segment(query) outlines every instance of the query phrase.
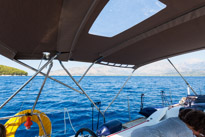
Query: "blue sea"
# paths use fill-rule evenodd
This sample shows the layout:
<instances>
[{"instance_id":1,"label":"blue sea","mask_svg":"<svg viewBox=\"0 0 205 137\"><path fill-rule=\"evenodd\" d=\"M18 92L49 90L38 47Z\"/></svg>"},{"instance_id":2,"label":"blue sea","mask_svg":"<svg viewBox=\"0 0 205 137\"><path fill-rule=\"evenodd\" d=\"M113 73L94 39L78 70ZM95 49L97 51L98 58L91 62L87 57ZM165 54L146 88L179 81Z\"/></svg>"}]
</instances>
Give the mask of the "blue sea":
<instances>
[{"instance_id":1,"label":"blue sea","mask_svg":"<svg viewBox=\"0 0 205 137\"><path fill-rule=\"evenodd\" d=\"M161 106L177 103L182 97L187 95L187 87L184 81L179 77L174 77L134 76L128 82L121 92L121 93L111 106L105 113L106 121L117 119L123 123L141 117L138 113L140 108L140 97L143 92L145 95L144 106L163 107ZM38 102L35 108L36 109L47 114L52 123L52 137L65 137L76 134L75 133L70 124L69 119L71 120L73 126L76 131L84 127L92 129L92 108L90 102L85 95L72 90L52 80L48 79L43 89ZM106 109L109 104L118 92L127 79L127 76L87 76L79 83L94 102L101 102L100 108L102 111ZM8 103L0 110L0 117L11 116L21 111L28 109L32 109L33 106L44 79L44 76L38 76L24 88ZM0 76L0 105L4 102L30 78L30 76ZM198 94L205 94L205 77L184 77ZM38 136L39 129L36 123L34 123L30 130L26 130L23 124L18 128L15 137L33 137ZM98 123L98 112L94 107L93 116L93 128L95 132L97 126L103 124L103 119L101 115L99 115L99 124ZM55 78L62 81L76 89L80 90L71 79L69 76L56 76ZM161 95L161 91L164 91L166 96L167 104L162 103ZM8 120L1 120L0 123L4 123ZM78 80L81 78L77 76L74 79ZM128 102L129 104L129 110L128 107Z\"/></svg>"}]
</instances>

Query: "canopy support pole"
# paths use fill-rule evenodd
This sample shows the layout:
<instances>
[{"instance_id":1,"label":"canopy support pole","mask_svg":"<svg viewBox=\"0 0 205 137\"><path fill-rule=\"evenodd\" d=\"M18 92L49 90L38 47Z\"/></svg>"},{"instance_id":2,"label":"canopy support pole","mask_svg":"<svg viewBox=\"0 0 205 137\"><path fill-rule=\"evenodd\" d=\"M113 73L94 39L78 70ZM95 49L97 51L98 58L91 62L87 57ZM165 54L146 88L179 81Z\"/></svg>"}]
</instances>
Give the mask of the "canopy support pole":
<instances>
[{"instance_id":1,"label":"canopy support pole","mask_svg":"<svg viewBox=\"0 0 205 137\"><path fill-rule=\"evenodd\" d=\"M51 69L53 65L53 62L51 62L48 70L43 82L38 94L38 95L35 102L31 111L31 115L32 114L34 110L39 98L45 84Z\"/></svg>"},{"instance_id":2,"label":"canopy support pole","mask_svg":"<svg viewBox=\"0 0 205 137\"><path fill-rule=\"evenodd\" d=\"M15 95L16 97L16 93L17 95L27 84L41 72L49 63L50 65L50 61L51 63L58 55L58 54L53 57L39 69L30 79L26 82L12 95L0 106L0 109L6 105Z\"/></svg>"},{"instance_id":3,"label":"canopy support pole","mask_svg":"<svg viewBox=\"0 0 205 137\"><path fill-rule=\"evenodd\" d=\"M194 90L186 80L180 73L171 61L167 58L167 59L169 62L174 68L184 81L187 85L193 92L197 97L197 94Z\"/></svg>"},{"instance_id":4,"label":"canopy support pole","mask_svg":"<svg viewBox=\"0 0 205 137\"><path fill-rule=\"evenodd\" d=\"M88 20L95 8L99 2L99 0L93 0L93 1L90 7L84 17L83 20L82 20L80 25L74 37L73 41L71 45L70 52L68 59L70 60L70 59L72 55L72 53L76 45L81 33L82 33L82 31L84 28Z\"/></svg>"},{"instance_id":5,"label":"canopy support pole","mask_svg":"<svg viewBox=\"0 0 205 137\"><path fill-rule=\"evenodd\" d=\"M64 66L60 60L59 63L60 63L62 67L65 71L71 78L75 83L81 90L90 101L102 115L104 120L104 124L105 122L105 116L104 115L93 101L82 88L79 84L73 77L69 72Z\"/></svg>"},{"instance_id":6,"label":"canopy support pole","mask_svg":"<svg viewBox=\"0 0 205 137\"><path fill-rule=\"evenodd\" d=\"M102 57L100 58L91 64L85 72L81 77L79 81L77 82L80 83L81 81L87 73L92 67L93 65L99 62L104 58Z\"/></svg>"},{"instance_id":7,"label":"canopy support pole","mask_svg":"<svg viewBox=\"0 0 205 137\"><path fill-rule=\"evenodd\" d=\"M38 113L37 116L39 120L43 130L45 137L48 137L50 135L47 135L45 128L41 119L40 115Z\"/></svg>"},{"instance_id":8,"label":"canopy support pole","mask_svg":"<svg viewBox=\"0 0 205 137\"><path fill-rule=\"evenodd\" d=\"M132 76L134 72L136 69L134 69L131 74L127 79L119 91L115 97L112 101L104 111L104 113L103 111L104 115L107 110L116 99L119 95L120 93L123 89L129 80Z\"/></svg>"},{"instance_id":9,"label":"canopy support pole","mask_svg":"<svg viewBox=\"0 0 205 137\"><path fill-rule=\"evenodd\" d=\"M26 116L26 114L22 114L20 115L16 115L4 117L1 117L0 120L4 120L17 117L21 117ZM35 115L34 113L33 115Z\"/></svg>"},{"instance_id":10,"label":"canopy support pole","mask_svg":"<svg viewBox=\"0 0 205 137\"><path fill-rule=\"evenodd\" d=\"M47 77L54 81L59 83L60 84L61 84L77 92L81 94L84 94L82 92L78 90L73 88L66 84L50 76ZM22 62L18 60L14 60L15 62L30 69L36 72L38 71L38 70ZM38 72L41 74L45 76L46 76L46 74L42 72Z\"/></svg>"},{"instance_id":11,"label":"canopy support pole","mask_svg":"<svg viewBox=\"0 0 205 137\"><path fill-rule=\"evenodd\" d=\"M94 61L88 68L85 72L81 77L79 81L77 82L80 83L81 81L87 73L92 67L95 63Z\"/></svg>"}]
</instances>

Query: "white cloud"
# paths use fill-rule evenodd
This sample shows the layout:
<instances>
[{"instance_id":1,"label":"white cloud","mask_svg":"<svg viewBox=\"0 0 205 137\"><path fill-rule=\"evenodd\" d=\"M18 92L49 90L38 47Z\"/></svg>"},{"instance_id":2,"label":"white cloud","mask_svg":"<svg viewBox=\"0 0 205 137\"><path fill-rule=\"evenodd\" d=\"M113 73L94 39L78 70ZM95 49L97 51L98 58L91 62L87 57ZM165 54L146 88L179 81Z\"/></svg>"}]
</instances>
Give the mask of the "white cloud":
<instances>
[{"instance_id":1,"label":"white cloud","mask_svg":"<svg viewBox=\"0 0 205 137\"><path fill-rule=\"evenodd\" d=\"M197 64L205 62L201 59L196 58L192 58L192 59L185 60L184 63L189 64Z\"/></svg>"},{"instance_id":2,"label":"white cloud","mask_svg":"<svg viewBox=\"0 0 205 137\"><path fill-rule=\"evenodd\" d=\"M156 76L171 75L179 75L167 60L163 60L161 61L160 61L141 67L135 71L134 75L137 76L148 76L152 75ZM190 59L192 60L187 60L183 61L183 63L180 62L176 64L173 63L175 66L180 72L181 73L185 75L205 75L205 72L203 68L205 67L205 61L198 59ZM87 75L90 76L126 76L131 74L132 70L133 69L129 69L114 67L112 67L100 65L100 67L98 64L98 66L91 68ZM86 71L87 67L74 67L69 69L72 75L76 75L80 76ZM66 75L66 74L63 70L59 70L57 71L51 72L51 75Z\"/></svg>"},{"instance_id":3,"label":"white cloud","mask_svg":"<svg viewBox=\"0 0 205 137\"><path fill-rule=\"evenodd\" d=\"M158 1L156 1L155 4L160 8L165 8L165 5L162 3Z\"/></svg>"},{"instance_id":4,"label":"white cloud","mask_svg":"<svg viewBox=\"0 0 205 137\"><path fill-rule=\"evenodd\" d=\"M171 66L168 62L169 61L164 60L162 61L160 61L153 63L150 64L139 68L136 72L136 75L163 75L168 73L173 72L173 68Z\"/></svg>"}]
</instances>

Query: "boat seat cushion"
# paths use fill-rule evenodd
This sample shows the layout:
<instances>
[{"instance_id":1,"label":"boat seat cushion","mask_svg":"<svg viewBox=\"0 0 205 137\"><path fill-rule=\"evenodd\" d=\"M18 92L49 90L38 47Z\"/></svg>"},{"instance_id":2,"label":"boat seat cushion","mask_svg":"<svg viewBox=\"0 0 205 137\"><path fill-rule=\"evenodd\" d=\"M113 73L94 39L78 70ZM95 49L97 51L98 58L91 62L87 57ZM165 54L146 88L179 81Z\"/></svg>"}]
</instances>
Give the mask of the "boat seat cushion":
<instances>
[{"instance_id":1,"label":"boat seat cushion","mask_svg":"<svg viewBox=\"0 0 205 137\"><path fill-rule=\"evenodd\" d=\"M193 134L191 130L186 126L184 122L183 122L177 117L173 117L175 118L171 118L164 120L161 122L157 124L151 126L147 126L136 129L131 133L131 137L193 137Z\"/></svg>"}]
</instances>

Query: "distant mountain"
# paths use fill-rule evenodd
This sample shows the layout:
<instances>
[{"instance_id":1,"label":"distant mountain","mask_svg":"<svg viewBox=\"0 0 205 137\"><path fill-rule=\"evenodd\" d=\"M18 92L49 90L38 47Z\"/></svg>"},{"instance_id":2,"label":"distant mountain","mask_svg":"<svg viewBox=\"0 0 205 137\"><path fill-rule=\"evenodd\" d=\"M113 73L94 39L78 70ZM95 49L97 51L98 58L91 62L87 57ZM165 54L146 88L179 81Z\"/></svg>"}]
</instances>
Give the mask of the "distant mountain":
<instances>
[{"instance_id":1,"label":"distant mountain","mask_svg":"<svg viewBox=\"0 0 205 137\"><path fill-rule=\"evenodd\" d=\"M154 63L141 67L135 71L134 76L178 76L178 74L172 66L166 60L162 60L164 61L161 61ZM189 60L182 63L176 64L175 65L176 67L180 72L183 76L205 76L205 61L197 60ZM132 71L132 69L127 69L114 67L102 66L92 67L91 69L87 75L90 76L125 76L130 75L130 74ZM85 67L72 67L74 68L69 68L71 74L75 76L79 76L82 75L87 68ZM51 72L51 75L55 75L60 76L67 75L64 70L59 70Z\"/></svg>"},{"instance_id":2,"label":"distant mountain","mask_svg":"<svg viewBox=\"0 0 205 137\"><path fill-rule=\"evenodd\" d=\"M165 60L150 64L140 68L139 69L137 72L139 75L144 76L154 75L155 76L178 76L178 74L174 68L168 63L169 62ZM178 70L183 76L205 76L205 61L192 59L193 60L188 60L183 62L183 63L174 64L175 66Z\"/></svg>"},{"instance_id":3,"label":"distant mountain","mask_svg":"<svg viewBox=\"0 0 205 137\"><path fill-rule=\"evenodd\" d=\"M87 74L87 76L125 76L129 74L132 70L130 69L117 68L115 67L116 68L105 66L97 66L99 67L94 67L90 69L90 70ZM71 74L75 76L79 76L83 75L83 74L86 70L88 68L84 67L73 67L68 69ZM53 71L49 74L52 75L59 76L63 76L67 75L64 70L55 70L57 71Z\"/></svg>"},{"instance_id":4,"label":"distant mountain","mask_svg":"<svg viewBox=\"0 0 205 137\"><path fill-rule=\"evenodd\" d=\"M1 65L0 66L0 76L3 75L22 75L20 76L24 75L27 76L28 74L28 73L22 70L7 66Z\"/></svg>"}]
</instances>

